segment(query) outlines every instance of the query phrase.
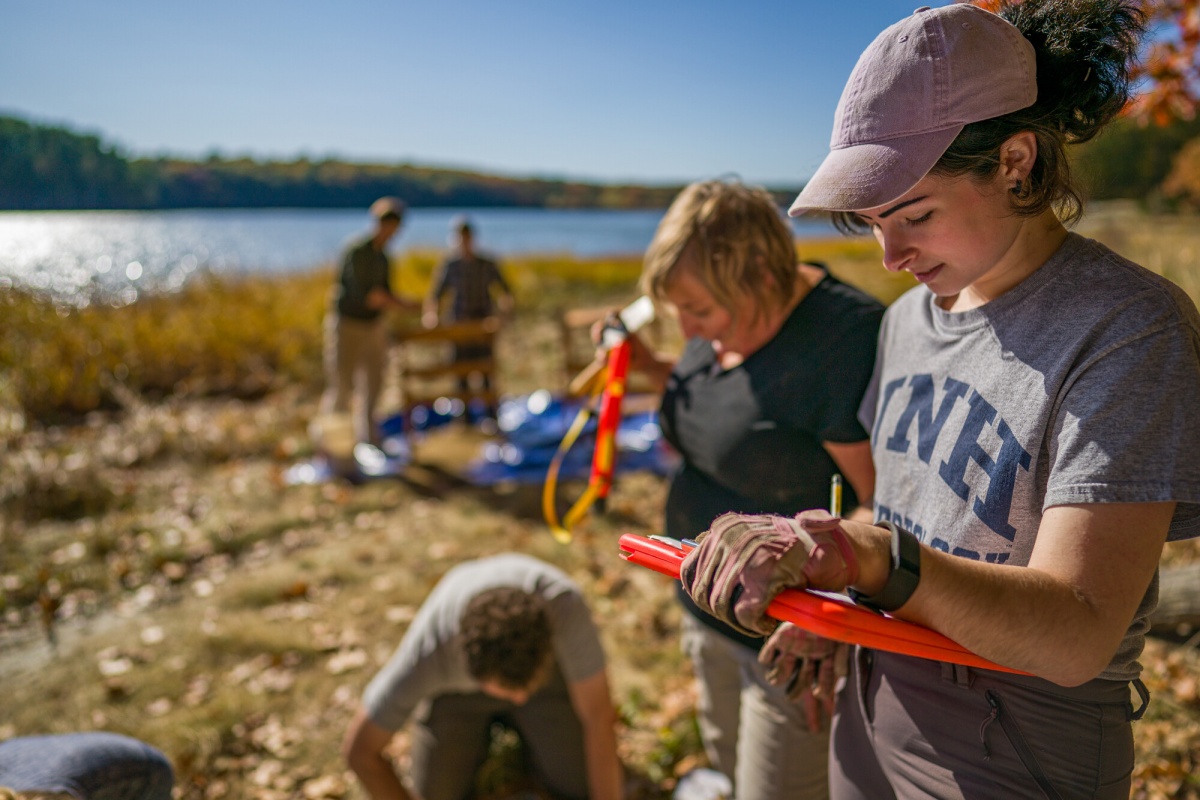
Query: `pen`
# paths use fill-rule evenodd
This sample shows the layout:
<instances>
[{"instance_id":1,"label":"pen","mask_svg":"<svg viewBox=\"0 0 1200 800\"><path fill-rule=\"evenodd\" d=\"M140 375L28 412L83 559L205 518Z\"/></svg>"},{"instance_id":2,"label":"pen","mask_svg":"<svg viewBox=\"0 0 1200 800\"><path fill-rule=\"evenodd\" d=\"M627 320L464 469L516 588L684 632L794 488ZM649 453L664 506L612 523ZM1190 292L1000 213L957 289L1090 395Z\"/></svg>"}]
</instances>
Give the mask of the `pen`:
<instances>
[{"instance_id":1,"label":"pen","mask_svg":"<svg viewBox=\"0 0 1200 800\"><path fill-rule=\"evenodd\" d=\"M832 516L837 517L841 515L842 497L842 479L839 473L835 473L831 476L830 487L830 494L829 511ZM681 544L689 548L694 548L698 543L691 539L682 539Z\"/></svg>"},{"instance_id":2,"label":"pen","mask_svg":"<svg viewBox=\"0 0 1200 800\"><path fill-rule=\"evenodd\" d=\"M830 485L830 496L829 511L832 516L836 517L840 517L842 504L842 479L839 473L835 473L831 476Z\"/></svg>"}]
</instances>

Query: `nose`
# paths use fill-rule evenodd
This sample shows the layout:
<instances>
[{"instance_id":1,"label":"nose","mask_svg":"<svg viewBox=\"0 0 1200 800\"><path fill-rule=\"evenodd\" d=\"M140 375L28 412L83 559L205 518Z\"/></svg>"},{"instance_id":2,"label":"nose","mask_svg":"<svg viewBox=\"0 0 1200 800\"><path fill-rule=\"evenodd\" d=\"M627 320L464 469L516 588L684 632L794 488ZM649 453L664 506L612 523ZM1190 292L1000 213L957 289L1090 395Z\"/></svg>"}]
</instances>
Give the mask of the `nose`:
<instances>
[{"instance_id":1,"label":"nose","mask_svg":"<svg viewBox=\"0 0 1200 800\"><path fill-rule=\"evenodd\" d=\"M680 318L680 329L686 341L699 336L699 327L695 322L681 315Z\"/></svg>"},{"instance_id":2,"label":"nose","mask_svg":"<svg viewBox=\"0 0 1200 800\"><path fill-rule=\"evenodd\" d=\"M900 234L893 232L885 234L878 226L875 231L875 237L883 250L882 264L889 272L898 272L903 270L911 264L915 252L906 239Z\"/></svg>"}]
</instances>

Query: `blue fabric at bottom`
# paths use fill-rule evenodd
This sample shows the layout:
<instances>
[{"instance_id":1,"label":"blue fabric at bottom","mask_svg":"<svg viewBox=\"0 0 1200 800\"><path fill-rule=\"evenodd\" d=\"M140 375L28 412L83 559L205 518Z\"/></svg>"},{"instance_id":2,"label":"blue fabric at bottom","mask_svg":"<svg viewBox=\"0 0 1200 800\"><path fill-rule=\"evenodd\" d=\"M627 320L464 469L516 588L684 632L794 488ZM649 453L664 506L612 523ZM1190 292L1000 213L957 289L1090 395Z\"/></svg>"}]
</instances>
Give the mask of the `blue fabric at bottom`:
<instances>
[{"instance_id":1,"label":"blue fabric at bottom","mask_svg":"<svg viewBox=\"0 0 1200 800\"><path fill-rule=\"evenodd\" d=\"M159 750L134 738L107 732L83 732L58 735L21 737L0 742L0 784L17 791L65 792L84 800L170 800L174 777L171 765Z\"/></svg>"}]
</instances>

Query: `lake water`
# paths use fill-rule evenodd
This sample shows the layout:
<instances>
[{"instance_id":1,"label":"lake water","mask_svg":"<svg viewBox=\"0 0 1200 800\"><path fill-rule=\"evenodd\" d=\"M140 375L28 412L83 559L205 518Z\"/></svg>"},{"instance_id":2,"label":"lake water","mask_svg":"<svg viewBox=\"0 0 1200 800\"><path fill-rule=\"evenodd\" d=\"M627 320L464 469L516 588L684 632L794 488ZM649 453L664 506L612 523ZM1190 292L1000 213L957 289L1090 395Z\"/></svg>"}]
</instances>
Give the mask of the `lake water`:
<instances>
[{"instance_id":1,"label":"lake water","mask_svg":"<svg viewBox=\"0 0 1200 800\"><path fill-rule=\"evenodd\" d=\"M202 210L127 212L0 212L0 289L21 285L45 291L67 300L99 295L116 300L132 301L140 293L175 290L200 269L222 274L289 272L309 269L334 262L348 240L369 230L370 222L362 210L318 209L273 209L269 210ZM457 214L467 212L476 224L478 248L503 257L531 253L561 253L584 257L642 252L649 243L663 212L659 210L412 209L390 249L395 255L411 248L445 249L449 222ZM833 234L828 221L793 220L798 238Z\"/></svg>"}]
</instances>

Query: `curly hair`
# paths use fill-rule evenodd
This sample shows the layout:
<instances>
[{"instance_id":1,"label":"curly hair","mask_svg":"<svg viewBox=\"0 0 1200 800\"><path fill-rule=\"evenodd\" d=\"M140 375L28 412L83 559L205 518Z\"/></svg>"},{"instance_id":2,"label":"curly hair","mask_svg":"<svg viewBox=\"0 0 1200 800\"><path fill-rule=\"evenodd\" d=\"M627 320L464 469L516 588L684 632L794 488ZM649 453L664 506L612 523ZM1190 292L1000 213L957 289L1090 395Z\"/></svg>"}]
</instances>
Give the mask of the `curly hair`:
<instances>
[{"instance_id":1,"label":"curly hair","mask_svg":"<svg viewBox=\"0 0 1200 800\"><path fill-rule=\"evenodd\" d=\"M551 656L551 631L544 598L515 587L498 587L480 593L471 600L463 613L460 628L470 674L477 680L494 680L510 689L527 689L538 678Z\"/></svg>"},{"instance_id":2,"label":"curly hair","mask_svg":"<svg viewBox=\"0 0 1200 800\"><path fill-rule=\"evenodd\" d=\"M646 253L640 283L641 290L657 303L661 303L680 263L686 261L697 268L694 274L722 307L732 312L739 298L748 294L753 298L756 315L767 309L783 306L794 293L797 260L793 235L771 195L763 189L732 181L712 181L692 183L679 193L664 216Z\"/></svg>"},{"instance_id":3,"label":"curly hair","mask_svg":"<svg viewBox=\"0 0 1200 800\"><path fill-rule=\"evenodd\" d=\"M1011 201L1014 214L1033 217L1053 208L1066 225L1076 222L1083 212L1083 199L1071 173L1065 146L1090 140L1120 113L1131 97L1130 73L1147 20L1139 0L1002 0L997 13L1018 29L1033 46L1036 54L1037 100L1032 106L1002 116L966 125L929 173L945 177L967 176L982 183L995 176L1000 167L999 148L1014 134L1029 131L1036 137L1038 152L1033 168ZM834 212L834 225L846 233L860 233L868 228L854 212Z\"/></svg>"}]
</instances>

